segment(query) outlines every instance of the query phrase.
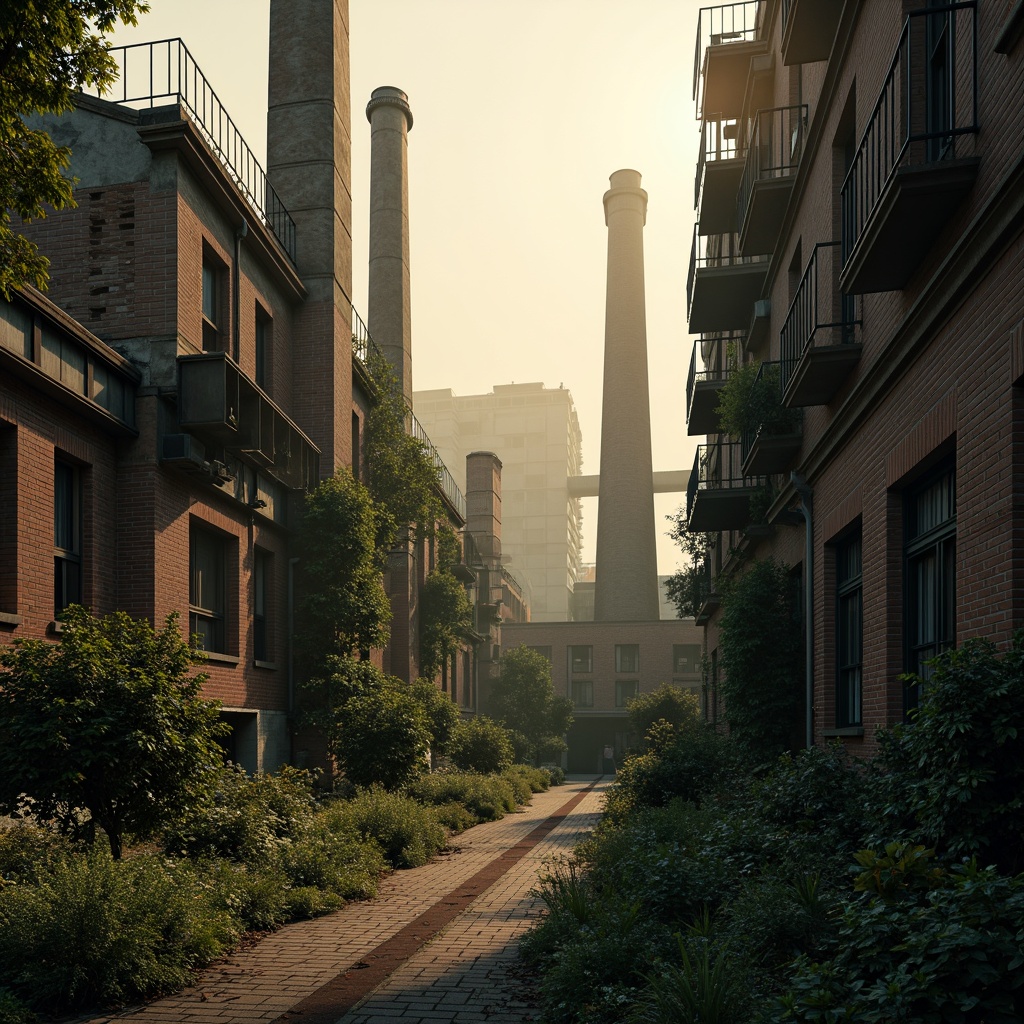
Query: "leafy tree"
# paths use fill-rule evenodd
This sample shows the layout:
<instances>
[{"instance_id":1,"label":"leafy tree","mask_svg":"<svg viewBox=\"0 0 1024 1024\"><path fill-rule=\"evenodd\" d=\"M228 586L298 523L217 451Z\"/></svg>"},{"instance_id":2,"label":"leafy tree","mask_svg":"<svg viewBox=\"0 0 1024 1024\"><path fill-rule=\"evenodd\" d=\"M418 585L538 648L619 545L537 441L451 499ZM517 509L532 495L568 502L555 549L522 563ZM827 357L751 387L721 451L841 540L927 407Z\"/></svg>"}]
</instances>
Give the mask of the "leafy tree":
<instances>
[{"instance_id":1,"label":"leafy tree","mask_svg":"<svg viewBox=\"0 0 1024 1024\"><path fill-rule=\"evenodd\" d=\"M481 715L465 722L460 722L455 731L450 752L452 763L461 770L483 773L498 773L509 767L514 761L514 749L507 730L489 717Z\"/></svg>"},{"instance_id":2,"label":"leafy tree","mask_svg":"<svg viewBox=\"0 0 1024 1024\"><path fill-rule=\"evenodd\" d=\"M537 747L550 737L563 735L573 721L571 700L554 694L549 661L542 655L522 644L503 655L500 663L501 677L492 685L491 704L493 715L507 730L524 735L532 748L532 756L536 756Z\"/></svg>"},{"instance_id":3,"label":"leafy tree","mask_svg":"<svg viewBox=\"0 0 1024 1024\"><path fill-rule=\"evenodd\" d=\"M183 639L173 613L160 631L120 611L99 620L77 605L65 611L59 643L25 639L0 649L0 813L16 813L27 795L33 815L56 823L61 832L92 843L97 825L106 833L113 858L120 858L125 835L146 838L207 794L222 760L216 738L228 730L218 717L218 705L199 696L205 676L189 674L196 656Z\"/></svg>"},{"instance_id":4,"label":"leafy tree","mask_svg":"<svg viewBox=\"0 0 1024 1024\"><path fill-rule=\"evenodd\" d=\"M796 586L788 566L773 559L753 562L722 585L722 612L719 648L724 674L719 686L732 736L749 754L767 760L794 746L799 732L803 703L801 627L796 609Z\"/></svg>"},{"instance_id":5,"label":"leafy tree","mask_svg":"<svg viewBox=\"0 0 1024 1024\"><path fill-rule=\"evenodd\" d=\"M306 498L301 534L303 596L301 602L302 646L307 662L322 672L324 659L331 655L347 656L386 645L389 636L390 606L382 584L382 561L377 557L376 538L382 516L366 487L355 480L347 469L339 468L334 477L324 479Z\"/></svg>"},{"instance_id":6,"label":"leafy tree","mask_svg":"<svg viewBox=\"0 0 1024 1024\"><path fill-rule=\"evenodd\" d=\"M628 701L626 706L634 731L644 737L654 724L662 721L668 723L674 733L695 729L701 727L700 707L696 696L686 689L663 682L657 689L637 696Z\"/></svg>"},{"instance_id":7,"label":"leafy tree","mask_svg":"<svg viewBox=\"0 0 1024 1024\"><path fill-rule=\"evenodd\" d=\"M412 684L410 691L414 697L421 705L425 713L430 737L430 747L431 755L442 755L448 752L459 722L459 710L456 704L448 695L437 688L431 680L421 679Z\"/></svg>"},{"instance_id":8,"label":"leafy tree","mask_svg":"<svg viewBox=\"0 0 1024 1024\"><path fill-rule=\"evenodd\" d=\"M996 864L1002 871L1015 874L1024 870L1024 728L1024 634L1022 630L1002 653L988 640L975 638L933 660L927 681L913 675L903 677L904 684L920 687L920 703L910 720L879 733L880 749L874 765L879 783L876 795L884 836L906 835L957 859L977 855L983 864Z\"/></svg>"},{"instance_id":9,"label":"leafy tree","mask_svg":"<svg viewBox=\"0 0 1024 1024\"><path fill-rule=\"evenodd\" d=\"M782 404L780 371L778 365L767 365L758 379L762 363L749 361L733 370L719 393L719 405L716 410L721 432L738 441L745 432L764 429L769 433L783 433L793 428L799 414L798 410L787 408Z\"/></svg>"},{"instance_id":10,"label":"leafy tree","mask_svg":"<svg viewBox=\"0 0 1024 1024\"><path fill-rule=\"evenodd\" d=\"M444 665L460 648L464 637L473 624L473 608L464 586L451 572L460 555L458 541L453 528L442 523L436 530L437 552L436 569L428 575L419 591L420 613L420 667L425 676L434 679Z\"/></svg>"},{"instance_id":11,"label":"leafy tree","mask_svg":"<svg viewBox=\"0 0 1024 1024\"><path fill-rule=\"evenodd\" d=\"M57 146L44 131L27 126L22 115L67 113L73 106L73 93L86 85L106 89L116 78L116 64L106 51L105 35L119 19L124 24L136 24L136 15L148 11L148 4L139 0L5 0L0 7L0 227L0 292L9 299L11 289L29 281L43 289L48 281L49 260L38 251L38 247L11 229L11 211L26 220L46 216L46 206L56 210L75 206L72 180L63 175L70 162L70 149Z\"/></svg>"},{"instance_id":12,"label":"leafy tree","mask_svg":"<svg viewBox=\"0 0 1024 1024\"><path fill-rule=\"evenodd\" d=\"M688 559L688 564L667 578L666 591L680 618L696 617L709 594L711 585L709 569L710 550L713 543L713 534L688 531L685 511L682 507L666 518L672 522L672 528L668 531L669 535L679 546Z\"/></svg>"},{"instance_id":13,"label":"leafy tree","mask_svg":"<svg viewBox=\"0 0 1024 1024\"><path fill-rule=\"evenodd\" d=\"M350 698L340 709L340 741L337 751L339 762L349 781L362 788L377 784L389 790L399 789L409 784L426 769L430 732L426 711L410 690L396 679L381 674L378 685Z\"/></svg>"}]
</instances>

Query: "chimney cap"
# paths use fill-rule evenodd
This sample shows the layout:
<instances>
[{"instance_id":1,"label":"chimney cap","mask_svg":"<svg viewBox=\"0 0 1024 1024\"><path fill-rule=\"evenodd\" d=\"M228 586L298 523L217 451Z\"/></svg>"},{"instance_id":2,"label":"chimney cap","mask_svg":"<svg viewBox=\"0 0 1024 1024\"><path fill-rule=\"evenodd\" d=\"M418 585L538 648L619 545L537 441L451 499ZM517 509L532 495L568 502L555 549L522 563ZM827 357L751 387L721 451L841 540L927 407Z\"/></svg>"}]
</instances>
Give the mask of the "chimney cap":
<instances>
[{"instance_id":1,"label":"chimney cap","mask_svg":"<svg viewBox=\"0 0 1024 1024\"><path fill-rule=\"evenodd\" d=\"M405 114L407 122L407 130L411 130L413 123L413 117L406 92L396 87L388 86L374 88L366 108L366 118L372 123L372 111L380 107L387 106L397 107Z\"/></svg>"}]
</instances>

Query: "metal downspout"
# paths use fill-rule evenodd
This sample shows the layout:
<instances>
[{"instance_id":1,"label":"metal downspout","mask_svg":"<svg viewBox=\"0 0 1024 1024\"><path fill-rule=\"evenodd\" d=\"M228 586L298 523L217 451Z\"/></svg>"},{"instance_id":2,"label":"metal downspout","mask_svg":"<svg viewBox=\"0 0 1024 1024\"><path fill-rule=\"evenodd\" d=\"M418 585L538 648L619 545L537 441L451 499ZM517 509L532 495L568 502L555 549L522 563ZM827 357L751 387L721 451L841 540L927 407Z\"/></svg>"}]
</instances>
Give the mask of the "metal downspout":
<instances>
[{"instance_id":1,"label":"metal downspout","mask_svg":"<svg viewBox=\"0 0 1024 1024\"><path fill-rule=\"evenodd\" d=\"M288 699L288 713L293 714L295 705L294 660L294 575L295 567L300 560L298 557L291 557L288 562L287 591L287 619L288 641L287 679Z\"/></svg>"},{"instance_id":2,"label":"metal downspout","mask_svg":"<svg viewBox=\"0 0 1024 1024\"><path fill-rule=\"evenodd\" d=\"M805 690L806 712L806 745L809 749L814 745L813 722L813 536L812 509L812 492L804 477L794 471L791 475L791 481L800 496L800 510L803 515L805 524L804 590L805 646Z\"/></svg>"}]
</instances>

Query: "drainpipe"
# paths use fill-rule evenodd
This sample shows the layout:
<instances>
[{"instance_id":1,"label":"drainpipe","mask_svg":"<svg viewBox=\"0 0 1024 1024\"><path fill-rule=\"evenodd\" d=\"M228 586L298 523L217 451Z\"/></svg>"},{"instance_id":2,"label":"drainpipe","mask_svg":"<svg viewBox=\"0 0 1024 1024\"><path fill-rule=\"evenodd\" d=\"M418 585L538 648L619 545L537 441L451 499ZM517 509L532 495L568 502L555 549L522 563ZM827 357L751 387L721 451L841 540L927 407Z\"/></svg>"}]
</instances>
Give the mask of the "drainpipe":
<instances>
[{"instance_id":1,"label":"drainpipe","mask_svg":"<svg viewBox=\"0 0 1024 1024\"><path fill-rule=\"evenodd\" d=\"M247 222L244 218L235 233L233 272L233 303L232 358L237 364L240 360L240 260L242 239L246 237L248 233Z\"/></svg>"},{"instance_id":2,"label":"drainpipe","mask_svg":"<svg viewBox=\"0 0 1024 1024\"><path fill-rule=\"evenodd\" d=\"M813 745L813 537L812 514L812 492L804 477L796 472L791 472L791 481L800 496L800 510L803 515L805 524L805 550L804 567L805 585L804 589L805 607L805 652L806 746L810 749Z\"/></svg>"},{"instance_id":3,"label":"drainpipe","mask_svg":"<svg viewBox=\"0 0 1024 1024\"><path fill-rule=\"evenodd\" d=\"M287 590L287 617L288 639L287 679L288 697L288 709L290 715L294 712L294 694L295 690L294 677L294 575L295 567L301 559L297 557L291 557L288 563Z\"/></svg>"}]
</instances>

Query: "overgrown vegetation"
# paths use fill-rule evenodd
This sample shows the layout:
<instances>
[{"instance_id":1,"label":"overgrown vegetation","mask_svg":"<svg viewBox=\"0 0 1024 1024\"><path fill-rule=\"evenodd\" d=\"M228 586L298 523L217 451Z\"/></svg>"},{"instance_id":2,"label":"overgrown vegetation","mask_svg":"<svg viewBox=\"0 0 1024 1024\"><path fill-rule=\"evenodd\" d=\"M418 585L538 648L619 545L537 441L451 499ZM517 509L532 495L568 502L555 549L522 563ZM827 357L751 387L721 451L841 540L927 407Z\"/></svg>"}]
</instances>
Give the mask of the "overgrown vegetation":
<instances>
[{"instance_id":1,"label":"overgrown vegetation","mask_svg":"<svg viewBox=\"0 0 1024 1024\"><path fill-rule=\"evenodd\" d=\"M680 547L688 562L668 578L665 585L668 597L675 607L679 618L695 618L711 592L712 587L710 563L713 534L688 532L685 509L681 508L667 518L673 524L668 534Z\"/></svg>"},{"instance_id":2,"label":"overgrown vegetation","mask_svg":"<svg viewBox=\"0 0 1024 1024\"><path fill-rule=\"evenodd\" d=\"M473 609L464 585L451 572L461 559L461 552L455 531L445 523L437 527L435 537L436 552L435 569L429 573L420 589L420 669L427 678L434 678L458 651L473 623Z\"/></svg>"},{"instance_id":3,"label":"overgrown vegetation","mask_svg":"<svg viewBox=\"0 0 1024 1024\"><path fill-rule=\"evenodd\" d=\"M719 405L716 410L720 431L739 441L745 433L755 433L761 429L769 434L784 434L794 429L799 419L799 410L788 408L782 404L780 368L777 363L746 362L732 371L719 393Z\"/></svg>"},{"instance_id":4,"label":"overgrown vegetation","mask_svg":"<svg viewBox=\"0 0 1024 1024\"><path fill-rule=\"evenodd\" d=\"M702 728L676 731L671 741L625 761L599 827L539 887L548 914L521 942L524 960L541 971L544 1020L569 1024L675 1024L682 1022L861 1024L1006 1024L1024 1019L1024 880L1020 873L1020 744L1016 724L1024 715L1024 632L1003 653L978 640L939 658L922 690L920 707L910 722L883 733L882 752L870 765L852 761L838 745L753 763L740 744Z\"/></svg>"}]
</instances>

